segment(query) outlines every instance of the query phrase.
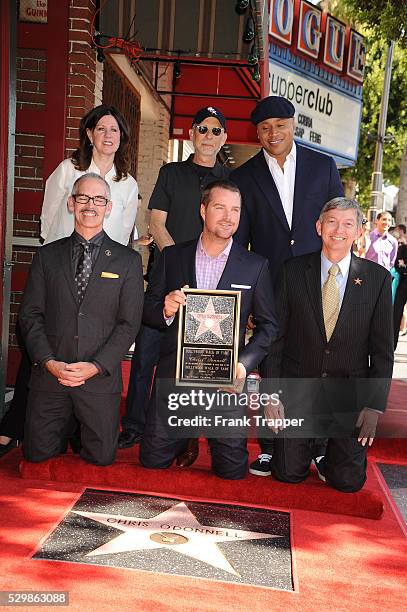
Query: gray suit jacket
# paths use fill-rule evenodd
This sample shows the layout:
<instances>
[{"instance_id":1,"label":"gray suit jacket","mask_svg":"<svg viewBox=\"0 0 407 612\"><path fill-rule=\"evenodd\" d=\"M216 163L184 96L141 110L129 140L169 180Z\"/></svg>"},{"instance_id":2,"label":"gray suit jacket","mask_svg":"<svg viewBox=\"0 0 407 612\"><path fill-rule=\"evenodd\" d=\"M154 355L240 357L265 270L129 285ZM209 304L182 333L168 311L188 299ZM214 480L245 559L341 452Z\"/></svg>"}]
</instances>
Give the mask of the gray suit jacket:
<instances>
[{"instance_id":1,"label":"gray suit jacket","mask_svg":"<svg viewBox=\"0 0 407 612\"><path fill-rule=\"evenodd\" d=\"M141 259L137 253L112 240L106 234L92 272L83 301L79 306L72 267L71 248L71 236L41 247L34 258L20 311L19 320L26 347L33 364L30 388L60 392L68 388L61 385L41 364L47 356L53 355L55 359L66 362L95 361L103 367L104 373L87 380L82 389L96 393L116 393L122 390L121 361L136 336L141 321L143 305L143 283Z\"/></svg>"}]
</instances>

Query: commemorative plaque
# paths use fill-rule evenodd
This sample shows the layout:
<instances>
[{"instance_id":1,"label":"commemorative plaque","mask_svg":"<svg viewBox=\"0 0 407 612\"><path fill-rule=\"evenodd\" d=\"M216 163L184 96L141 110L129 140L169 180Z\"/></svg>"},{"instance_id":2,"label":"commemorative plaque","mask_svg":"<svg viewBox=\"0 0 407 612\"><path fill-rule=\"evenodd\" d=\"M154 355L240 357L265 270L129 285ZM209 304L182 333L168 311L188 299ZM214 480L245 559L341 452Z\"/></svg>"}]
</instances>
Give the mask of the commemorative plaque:
<instances>
[{"instance_id":1,"label":"commemorative plaque","mask_svg":"<svg viewBox=\"0 0 407 612\"><path fill-rule=\"evenodd\" d=\"M240 312L240 291L216 290L184 289L186 300L186 305L181 307L179 313L178 345L177 350L176 385L215 387L232 386L235 379L238 359L239 330Z\"/></svg>"}]
</instances>

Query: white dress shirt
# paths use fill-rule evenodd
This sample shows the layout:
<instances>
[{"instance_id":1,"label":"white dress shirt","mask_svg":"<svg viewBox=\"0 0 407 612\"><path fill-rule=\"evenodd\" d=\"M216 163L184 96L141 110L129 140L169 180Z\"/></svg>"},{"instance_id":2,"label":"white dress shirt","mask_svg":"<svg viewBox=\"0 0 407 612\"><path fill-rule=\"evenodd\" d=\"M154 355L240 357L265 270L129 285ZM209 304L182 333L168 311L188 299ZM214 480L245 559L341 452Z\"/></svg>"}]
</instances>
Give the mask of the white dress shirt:
<instances>
[{"instance_id":1,"label":"white dress shirt","mask_svg":"<svg viewBox=\"0 0 407 612\"><path fill-rule=\"evenodd\" d=\"M351 261L351 253L349 252L343 259L338 262L336 262L339 267L339 271L336 277L336 281L339 291L340 308L341 308L344 295L348 278L350 265ZM321 251L321 289L327 279L329 270L333 264L333 262L330 262Z\"/></svg>"},{"instance_id":2,"label":"white dress shirt","mask_svg":"<svg viewBox=\"0 0 407 612\"><path fill-rule=\"evenodd\" d=\"M70 159L66 159L55 169L46 182L43 205L41 215L41 235L44 240L44 244L69 236L74 230L74 215L68 211L67 202L75 180L88 172L93 172L100 175L100 171L93 160L86 171L76 170ZM133 177L129 175L124 179L117 182L113 180L116 174L115 166L103 177L109 185L111 191L112 209L110 214L105 217L103 227L109 237L123 245L127 245L134 226L138 204L138 188L137 183ZM137 234L133 237L137 238Z\"/></svg>"},{"instance_id":3,"label":"white dress shirt","mask_svg":"<svg viewBox=\"0 0 407 612\"><path fill-rule=\"evenodd\" d=\"M291 230L292 222L295 179L296 165L296 146L294 142L291 151L287 156L282 170L275 158L271 156L263 149L264 155L270 171L277 188L283 207L288 224Z\"/></svg>"}]
</instances>

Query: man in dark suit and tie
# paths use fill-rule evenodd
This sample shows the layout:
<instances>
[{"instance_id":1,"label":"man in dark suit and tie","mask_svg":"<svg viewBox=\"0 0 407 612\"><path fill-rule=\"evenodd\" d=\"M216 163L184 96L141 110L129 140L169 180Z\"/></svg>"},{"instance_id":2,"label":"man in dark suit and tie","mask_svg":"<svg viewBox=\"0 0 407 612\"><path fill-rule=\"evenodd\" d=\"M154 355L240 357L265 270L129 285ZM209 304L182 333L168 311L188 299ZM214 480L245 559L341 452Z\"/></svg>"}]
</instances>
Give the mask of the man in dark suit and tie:
<instances>
[{"instance_id":1,"label":"man in dark suit and tie","mask_svg":"<svg viewBox=\"0 0 407 612\"><path fill-rule=\"evenodd\" d=\"M256 125L258 137L262 150L231 174L231 178L238 186L242 195L242 211L239 227L235 236L236 241L265 257L269 260L273 284L275 282L283 262L292 257L312 252L322 247L315 227L315 223L324 204L332 198L344 195L342 184L333 158L305 147L294 142L295 118L295 108L289 100L278 96L269 96L259 102L251 115L252 124ZM250 473L261 476L270 475L270 461L273 449L269 441L259 440L263 452L250 468Z\"/></svg>"},{"instance_id":2,"label":"man in dark suit and tie","mask_svg":"<svg viewBox=\"0 0 407 612\"><path fill-rule=\"evenodd\" d=\"M132 342L140 325L143 305L143 282L141 260L138 254L110 239L103 229L104 216L111 212L110 189L105 180L97 174L89 173L77 179L68 202L68 208L75 218L75 230L71 236L49 244L39 249L33 261L20 312L20 325L33 366L31 375L23 453L28 461L39 462L62 453L69 422L73 413L81 424L82 459L98 465L108 465L114 462L119 431L119 406L122 387L121 361Z\"/></svg>"},{"instance_id":3,"label":"man in dark suit and tie","mask_svg":"<svg viewBox=\"0 0 407 612\"><path fill-rule=\"evenodd\" d=\"M290 259L283 266L276 290L276 296L279 324L279 335L264 363L264 373L282 392L282 407L266 407L266 417L273 418L285 411L285 417L304 417L303 433L292 434L289 429L278 432L270 470L274 477L285 482L298 483L307 477L313 456L313 437L321 436L329 438L325 457L315 460L320 476L333 487L344 492L358 491L365 483L367 444L372 444L379 415L385 410L393 365L391 276L381 265L352 255L352 244L361 234L363 214L356 202L345 198L335 198L324 206L316 226L318 234L322 239L322 251ZM301 439L293 436L304 435Z\"/></svg>"},{"instance_id":4,"label":"man in dark suit and tie","mask_svg":"<svg viewBox=\"0 0 407 612\"><path fill-rule=\"evenodd\" d=\"M240 193L236 185L224 179L209 184L203 193L201 212L204 223L203 232L199 239L165 248L146 293L143 321L149 325L166 329L161 348L161 355L155 379L175 378L176 356L178 325L178 312L180 305L185 303L185 297L181 289L186 286L202 289L241 289L241 303L239 337L239 358L237 378L243 381L248 373L265 357L276 334L276 322L274 314L272 289L268 262L263 257L249 252L234 241L232 237L238 226L241 207ZM186 447L187 439L174 439L160 423L160 419L168 414L168 396L160 396L156 394L157 383L147 415L146 429L142 440L140 458L143 466L153 468L165 468L170 466L174 459ZM212 469L220 477L230 479L241 479L247 474L247 453L245 436L225 438L212 437L209 441L212 457ZM256 317L257 326L251 341L245 346L246 323L251 312Z\"/></svg>"}]
</instances>

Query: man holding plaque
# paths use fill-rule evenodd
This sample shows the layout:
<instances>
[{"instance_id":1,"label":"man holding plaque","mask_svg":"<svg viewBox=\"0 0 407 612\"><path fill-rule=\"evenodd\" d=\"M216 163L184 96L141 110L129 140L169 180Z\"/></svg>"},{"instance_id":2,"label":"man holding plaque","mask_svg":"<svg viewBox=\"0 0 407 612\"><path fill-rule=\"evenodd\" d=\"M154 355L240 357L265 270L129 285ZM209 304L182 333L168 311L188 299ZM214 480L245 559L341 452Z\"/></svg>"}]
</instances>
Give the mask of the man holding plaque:
<instances>
[{"instance_id":1,"label":"man holding plaque","mask_svg":"<svg viewBox=\"0 0 407 612\"><path fill-rule=\"evenodd\" d=\"M168 393L157 393L160 382L170 378L175 383L176 371L179 317L180 307L185 305L186 301L182 288L186 286L203 290L221 290L240 293L240 316L234 322L238 327L238 359L236 378L243 382L248 373L265 357L277 332L277 327L273 304L273 296L268 262L262 257L248 251L233 241L232 237L239 224L241 201L239 189L230 181L221 180L211 183L203 192L201 214L204 224L202 235L196 240L168 247L164 249L146 294L144 317L144 323L165 330L151 403L147 416L146 428L141 444L140 461L147 468L165 468L170 466L175 458L186 446L188 437L199 436L199 429L189 432L181 439L171 433L166 425L170 414ZM212 469L220 477L228 479L240 479L246 475L248 455L245 436L220 438L212 435L209 441L212 458ZM202 324L208 328L201 331L214 338L226 330L222 320L226 316L217 312L210 298L205 309L206 318ZM257 325L251 341L245 346L246 323L250 313L256 317ZM193 314L202 319L202 313Z\"/></svg>"},{"instance_id":2,"label":"man holding plaque","mask_svg":"<svg viewBox=\"0 0 407 612\"><path fill-rule=\"evenodd\" d=\"M150 231L155 241L154 260L158 257L161 250L167 246L198 238L202 230L202 220L200 216L200 206L202 191L207 185L215 180L229 177L230 170L217 160L217 155L227 139L227 129L226 120L220 109L211 105L200 109L194 115L189 133L194 151L187 160L168 163L161 167L148 207L151 212L150 223ZM145 410L150 390L154 369L159 357L161 337L160 331L146 325L142 325L135 343L126 404L126 411L122 421L122 431L119 438L119 448L129 448L140 441L145 427ZM178 465L185 466L192 464L198 453L197 446L192 439L190 447L178 458Z\"/></svg>"}]
</instances>

